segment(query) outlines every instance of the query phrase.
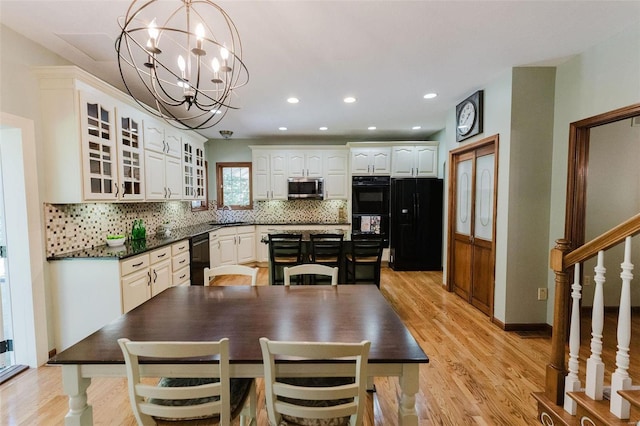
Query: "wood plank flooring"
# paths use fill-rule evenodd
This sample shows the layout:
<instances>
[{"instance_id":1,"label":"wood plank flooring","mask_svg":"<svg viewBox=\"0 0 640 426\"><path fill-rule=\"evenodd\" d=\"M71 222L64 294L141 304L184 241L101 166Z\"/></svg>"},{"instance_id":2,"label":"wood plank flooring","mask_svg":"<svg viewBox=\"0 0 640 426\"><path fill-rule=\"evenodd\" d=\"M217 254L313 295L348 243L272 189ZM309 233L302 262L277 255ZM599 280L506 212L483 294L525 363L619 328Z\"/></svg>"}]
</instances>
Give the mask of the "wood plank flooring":
<instances>
[{"instance_id":1,"label":"wood plank flooring","mask_svg":"<svg viewBox=\"0 0 640 426\"><path fill-rule=\"evenodd\" d=\"M550 342L548 338L524 338L513 332L505 332L490 322L486 316L454 294L446 292L442 287L442 274L438 272L396 272L383 267L381 278L381 291L391 303L430 358L430 364L420 366L420 392L415 396L420 426L445 425L503 425L507 426L536 425L536 404L530 393L543 390L545 366L549 358ZM68 401L62 390L60 368L52 366L44 366L37 369L31 369L0 386L0 425L61 425L68 408ZM125 379L93 379L88 392L89 402L93 407L95 425L135 425L129 405ZM399 388L397 379L375 378L376 393L368 395L365 426L396 426L397 398ZM258 426L268 425L263 402L263 384L258 380L259 408ZM258 278L259 285L266 285L268 278L266 269L262 268ZM230 284L222 280L215 284L224 285Z\"/></svg>"}]
</instances>

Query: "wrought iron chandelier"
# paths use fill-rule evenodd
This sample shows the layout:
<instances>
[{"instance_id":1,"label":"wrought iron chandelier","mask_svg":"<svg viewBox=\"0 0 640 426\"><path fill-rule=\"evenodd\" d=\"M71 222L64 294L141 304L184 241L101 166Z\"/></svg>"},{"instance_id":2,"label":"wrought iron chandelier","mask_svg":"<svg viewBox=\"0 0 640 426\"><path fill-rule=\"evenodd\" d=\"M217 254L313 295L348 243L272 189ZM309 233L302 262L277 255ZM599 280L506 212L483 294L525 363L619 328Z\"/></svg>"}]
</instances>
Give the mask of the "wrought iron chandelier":
<instances>
[{"instance_id":1,"label":"wrought iron chandelier","mask_svg":"<svg viewBox=\"0 0 640 426\"><path fill-rule=\"evenodd\" d=\"M197 130L213 127L225 116L229 108L239 109L230 102L235 90L247 84L249 77L248 71L242 60L242 47L237 29L228 14L219 6L208 0L181 0L173 1L147 0L143 1L133 0L125 16L118 19L122 32L115 42L120 73L127 91L145 110L178 128Z\"/></svg>"}]
</instances>

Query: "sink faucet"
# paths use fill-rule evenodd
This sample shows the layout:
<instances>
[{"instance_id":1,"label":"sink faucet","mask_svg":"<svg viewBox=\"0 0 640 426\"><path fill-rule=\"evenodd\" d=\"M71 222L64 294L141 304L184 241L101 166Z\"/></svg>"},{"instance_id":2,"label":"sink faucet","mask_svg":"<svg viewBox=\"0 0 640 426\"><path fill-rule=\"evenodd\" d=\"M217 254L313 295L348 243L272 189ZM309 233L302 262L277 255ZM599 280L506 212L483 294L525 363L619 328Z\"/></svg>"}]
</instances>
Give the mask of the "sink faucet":
<instances>
[{"instance_id":1,"label":"sink faucet","mask_svg":"<svg viewBox=\"0 0 640 426\"><path fill-rule=\"evenodd\" d=\"M227 211L231 212L231 207L227 205L223 205L220 209L222 213L222 220L223 222L227 222L227 214L224 212Z\"/></svg>"}]
</instances>

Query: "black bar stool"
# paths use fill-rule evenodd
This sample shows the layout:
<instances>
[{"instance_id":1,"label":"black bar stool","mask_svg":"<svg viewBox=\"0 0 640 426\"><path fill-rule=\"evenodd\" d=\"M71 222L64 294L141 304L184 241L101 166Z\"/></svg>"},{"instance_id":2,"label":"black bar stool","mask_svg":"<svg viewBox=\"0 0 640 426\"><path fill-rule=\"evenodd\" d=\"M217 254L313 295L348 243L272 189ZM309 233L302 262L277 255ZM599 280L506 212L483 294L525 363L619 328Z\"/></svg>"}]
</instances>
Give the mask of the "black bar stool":
<instances>
[{"instance_id":1,"label":"black bar stool","mask_svg":"<svg viewBox=\"0 0 640 426\"><path fill-rule=\"evenodd\" d=\"M302 263L302 234L268 234L271 272L271 285L284 284L284 275L282 269L286 266L294 266Z\"/></svg>"},{"instance_id":2,"label":"black bar stool","mask_svg":"<svg viewBox=\"0 0 640 426\"><path fill-rule=\"evenodd\" d=\"M383 244L382 238L376 234L352 234L351 249L345 256L347 281L351 283L374 283L379 289L380 285L380 273ZM364 276L362 274L358 275L358 269L370 269L372 274Z\"/></svg>"},{"instance_id":3,"label":"black bar stool","mask_svg":"<svg viewBox=\"0 0 640 426\"><path fill-rule=\"evenodd\" d=\"M332 267L339 267L338 277L342 268L343 260L343 243L344 235L342 234L322 233L324 234L311 234L310 237L311 246L310 255L310 262L324 265ZM321 279L323 277L315 277L314 283Z\"/></svg>"}]
</instances>

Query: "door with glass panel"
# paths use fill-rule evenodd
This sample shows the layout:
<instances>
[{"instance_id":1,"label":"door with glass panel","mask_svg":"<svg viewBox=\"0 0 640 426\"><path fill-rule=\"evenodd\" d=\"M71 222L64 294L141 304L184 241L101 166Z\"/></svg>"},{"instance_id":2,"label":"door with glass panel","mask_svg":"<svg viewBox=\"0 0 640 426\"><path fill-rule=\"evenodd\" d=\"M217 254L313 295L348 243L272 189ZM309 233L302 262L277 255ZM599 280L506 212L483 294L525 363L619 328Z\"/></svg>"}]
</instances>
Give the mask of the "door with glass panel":
<instances>
[{"instance_id":1,"label":"door with glass panel","mask_svg":"<svg viewBox=\"0 0 640 426\"><path fill-rule=\"evenodd\" d=\"M447 285L449 290L453 291L490 317L493 317L493 307L495 267L495 238L497 155L497 135L451 152L450 157L451 168L449 178L450 185L449 210L449 231Z\"/></svg>"},{"instance_id":2,"label":"door with glass panel","mask_svg":"<svg viewBox=\"0 0 640 426\"><path fill-rule=\"evenodd\" d=\"M5 220L4 199L2 172L0 167L0 375L15 363L15 359L13 351L13 336L12 325L11 296L9 290L9 278L7 256L6 224Z\"/></svg>"}]
</instances>

